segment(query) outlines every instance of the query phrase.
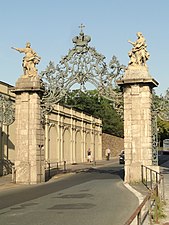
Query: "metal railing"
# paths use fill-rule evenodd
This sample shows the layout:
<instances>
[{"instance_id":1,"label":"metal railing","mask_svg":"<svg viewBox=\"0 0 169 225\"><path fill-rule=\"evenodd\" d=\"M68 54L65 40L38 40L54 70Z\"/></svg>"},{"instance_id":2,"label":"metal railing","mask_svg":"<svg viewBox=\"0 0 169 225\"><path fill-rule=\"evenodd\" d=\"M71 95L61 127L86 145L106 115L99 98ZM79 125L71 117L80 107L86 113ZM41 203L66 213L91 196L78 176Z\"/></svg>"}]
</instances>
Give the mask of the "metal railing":
<instances>
[{"instance_id":1,"label":"metal railing","mask_svg":"<svg viewBox=\"0 0 169 225\"><path fill-rule=\"evenodd\" d=\"M128 220L126 221L124 225L128 225L132 224L135 220L135 224L139 225L143 225L147 218L148 220L149 218L149 223L152 224L152 212L154 209L154 216L153 220L157 223L159 222L158 213L158 205L157 198L159 198L161 202L165 200L164 191L164 176L160 173L147 167L142 165L141 167L142 181L142 182L150 191L146 196L139 206L136 209Z\"/></svg>"},{"instance_id":2,"label":"metal railing","mask_svg":"<svg viewBox=\"0 0 169 225\"><path fill-rule=\"evenodd\" d=\"M54 175L58 173L59 171L66 172L67 170L67 168L66 161L61 161L63 162L46 162L46 167L47 175L46 173L47 177L45 178L49 179Z\"/></svg>"}]
</instances>

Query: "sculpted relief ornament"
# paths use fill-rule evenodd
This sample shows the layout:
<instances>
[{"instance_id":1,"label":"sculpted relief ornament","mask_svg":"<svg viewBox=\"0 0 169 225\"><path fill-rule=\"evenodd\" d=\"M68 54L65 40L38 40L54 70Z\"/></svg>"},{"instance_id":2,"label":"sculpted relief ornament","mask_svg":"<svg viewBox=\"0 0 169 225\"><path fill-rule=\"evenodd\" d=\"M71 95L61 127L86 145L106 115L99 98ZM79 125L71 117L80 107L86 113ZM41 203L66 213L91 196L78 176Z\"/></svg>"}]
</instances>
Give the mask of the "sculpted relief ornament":
<instances>
[{"instance_id":1,"label":"sculpted relief ornament","mask_svg":"<svg viewBox=\"0 0 169 225\"><path fill-rule=\"evenodd\" d=\"M36 67L36 63L37 65L40 61L41 57L39 57L35 51L31 48L31 45L28 41L25 48L15 48L13 47L11 48L21 53L25 53L25 57L24 55L22 64L24 75L22 76L26 78L29 77L34 77L38 75L38 73Z\"/></svg>"},{"instance_id":2,"label":"sculpted relief ornament","mask_svg":"<svg viewBox=\"0 0 169 225\"><path fill-rule=\"evenodd\" d=\"M128 54L130 58L129 65L134 66L146 66L146 61L149 59L150 55L147 51L146 48L147 46L146 41L142 33L141 32L137 32L137 37L138 39L134 42L129 41L131 40L127 41L134 46L133 47L129 53Z\"/></svg>"}]
</instances>

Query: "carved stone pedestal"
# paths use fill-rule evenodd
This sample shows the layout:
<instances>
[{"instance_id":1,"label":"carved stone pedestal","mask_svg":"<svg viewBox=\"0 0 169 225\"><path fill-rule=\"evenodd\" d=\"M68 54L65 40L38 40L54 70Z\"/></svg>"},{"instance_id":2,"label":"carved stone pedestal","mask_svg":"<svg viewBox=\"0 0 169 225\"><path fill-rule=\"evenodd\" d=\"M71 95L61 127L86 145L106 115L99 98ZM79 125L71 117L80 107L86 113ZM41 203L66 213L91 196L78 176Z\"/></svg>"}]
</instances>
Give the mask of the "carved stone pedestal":
<instances>
[{"instance_id":1,"label":"carved stone pedestal","mask_svg":"<svg viewBox=\"0 0 169 225\"><path fill-rule=\"evenodd\" d=\"M16 110L15 114L16 124L16 150L15 171L16 183L32 184L36 184L45 181L44 164L44 134L43 129L41 123L41 116L40 101L43 90L41 84L39 77L35 76L36 77L25 77L27 78L22 77L17 80L14 92L15 92L16 96Z\"/></svg>"},{"instance_id":2,"label":"carved stone pedestal","mask_svg":"<svg viewBox=\"0 0 169 225\"><path fill-rule=\"evenodd\" d=\"M129 183L132 182L141 182L141 165L152 167L152 134L151 119L152 93L152 89L158 85L158 84L150 75L148 70L146 66L129 66L126 71L123 79L118 81L118 85L122 86L124 95L124 139L125 161L125 182ZM156 167L157 171L160 169ZM152 168L155 169L155 167Z\"/></svg>"}]
</instances>

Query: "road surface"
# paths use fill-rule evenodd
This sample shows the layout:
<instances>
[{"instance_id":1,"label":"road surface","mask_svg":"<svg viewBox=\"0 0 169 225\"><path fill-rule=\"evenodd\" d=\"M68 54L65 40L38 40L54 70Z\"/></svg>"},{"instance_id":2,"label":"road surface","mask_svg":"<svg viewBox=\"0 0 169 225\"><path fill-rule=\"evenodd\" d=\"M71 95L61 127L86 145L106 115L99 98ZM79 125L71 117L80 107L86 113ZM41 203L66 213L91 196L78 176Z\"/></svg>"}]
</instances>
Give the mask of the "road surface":
<instances>
[{"instance_id":1,"label":"road surface","mask_svg":"<svg viewBox=\"0 0 169 225\"><path fill-rule=\"evenodd\" d=\"M29 187L23 187L0 192L0 224L5 225L122 225L129 218L133 211L138 205L138 200L135 195L126 188L123 182L123 165L113 164L106 167L98 168L92 168L84 172L66 175L61 178L54 178L50 181L44 184L36 185Z\"/></svg>"}]
</instances>

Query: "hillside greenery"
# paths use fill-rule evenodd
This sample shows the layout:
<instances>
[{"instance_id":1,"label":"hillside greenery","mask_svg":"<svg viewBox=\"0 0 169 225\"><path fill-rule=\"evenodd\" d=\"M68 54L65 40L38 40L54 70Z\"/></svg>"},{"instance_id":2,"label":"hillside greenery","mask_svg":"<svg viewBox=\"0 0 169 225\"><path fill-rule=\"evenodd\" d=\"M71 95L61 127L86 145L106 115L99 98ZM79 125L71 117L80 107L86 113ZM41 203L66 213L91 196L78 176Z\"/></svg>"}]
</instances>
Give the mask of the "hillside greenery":
<instances>
[{"instance_id":1,"label":"hillside greenery","mask_svg":"<svg viewBox=\"0 0 169 225\"><path fill-rule=\"evenodd\" d=\"M166 95L164 96L160 95L159 97L154 91L153 96L153 110L157 112L157 128L158 136L159 146L162 146L164 138L165 139L169 139L169 121L164 119L163 120L161 116L160 118L160 112L161 112L165 111L168 115L168 112L169 108L167 107L168 105L168 99ZM167 89L166 94L168 93L168 90Z\"/></svg>"},{"instance_id":2,"label":"hillside greenery","mask_svg":"<svg viewBox=\"0 0 169 225\"><path fill-rule=\"evenodd\" d=\"M88 91L87 92L87 93L80 92L80 93L75 90L71 92L70 92L65 104L74 108L82 111L93 116L101 119L103 125L102 129L104 133L112 134L121 137L123 137L123 120L113 107L113 102L102 97L99 97L96 90Z\"/></svg>"}]
</instances>

